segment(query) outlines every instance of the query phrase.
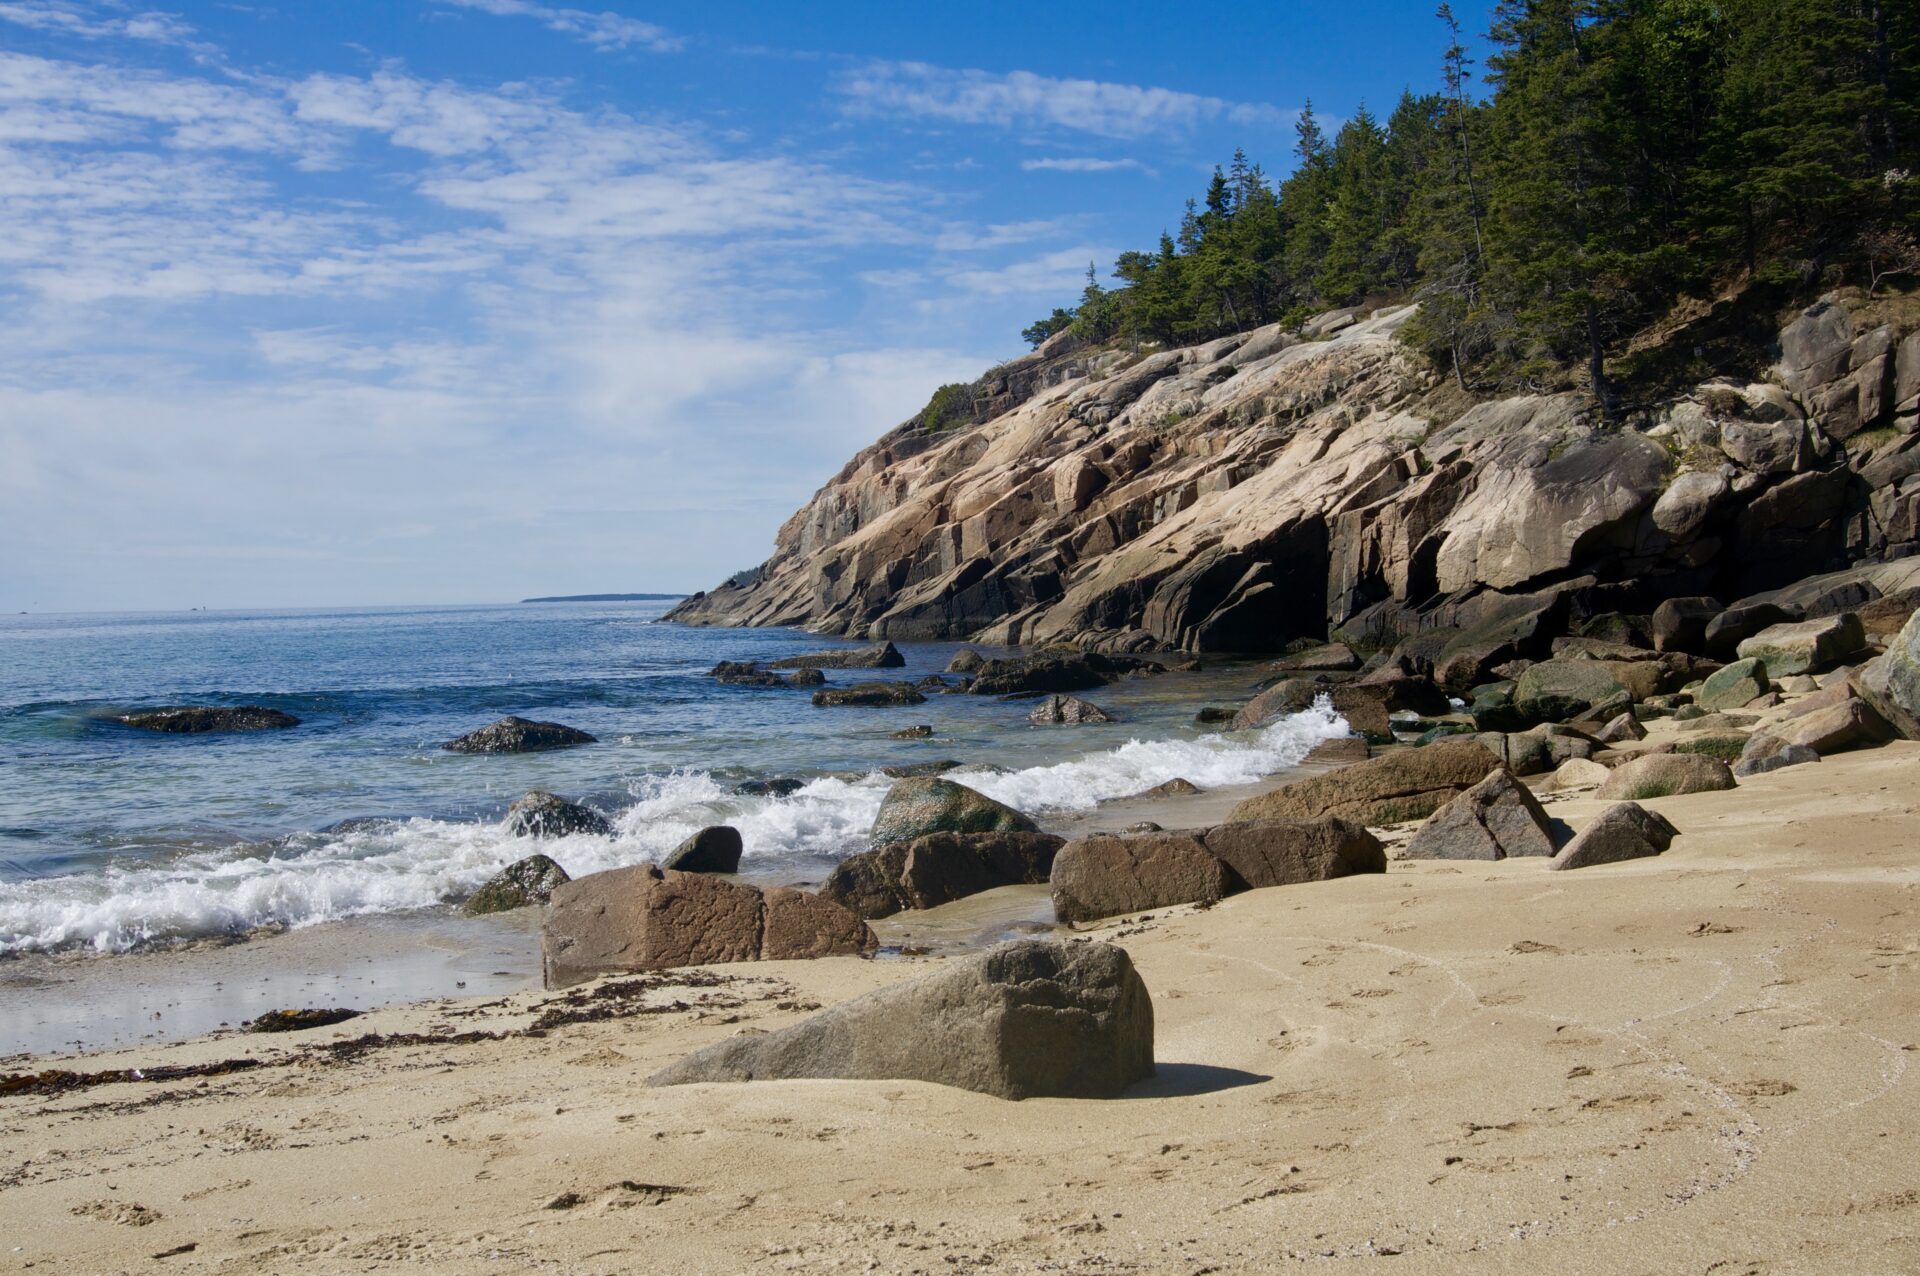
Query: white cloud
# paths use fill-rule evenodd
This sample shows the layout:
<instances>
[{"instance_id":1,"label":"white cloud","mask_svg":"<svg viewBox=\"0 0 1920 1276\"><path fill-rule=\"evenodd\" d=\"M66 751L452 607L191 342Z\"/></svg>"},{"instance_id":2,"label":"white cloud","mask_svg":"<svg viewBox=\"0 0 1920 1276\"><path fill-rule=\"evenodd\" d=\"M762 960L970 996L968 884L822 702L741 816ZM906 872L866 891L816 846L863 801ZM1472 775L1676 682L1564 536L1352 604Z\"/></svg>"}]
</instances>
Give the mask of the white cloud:
<instances>
[{"instance_id":1,"label":"white cloud","mask_svg":"<svg viewBox=\"0 0 1920 1276\"><path fill-rule=\"evenodd\" d=\"M1077 295L1083 283L1088 263L1112 261L1116 253L1109 247L1083 246L1048 253L995 269L970 268L950 271L944 277L947 283L961 292L987 296L1055 296Z\"/></svg>"},{"instance_id":2,"label":"white cloud","mask_svg":"<svg viewBox=\"0 0 1920 1276\"><path fill-rule=\"evenodd\" d=\"M193 28L174 15L157 12L145 12L122 16L110 16L101 12L102 6L78 3L73 0L8 0L0 5L0 20L32 29L53 32L87 39L122 38L167 44L192 45Z\"/></svg>"},{"instance_id":3,"label":"white cloud","mask_svg":"<svg viewBox=\"0 0 1920 1276\"><path fill-rule=\"evenodd\" d=\"M1020 167L1025 171L1054 171L1070 173L1094 173L1133 170L1151 174L1152 170L1136 159L1107 159L1088 157L1055 157L1024 160Z\"/></svg>"},{"instance_id":4,"label":"white cloud","mask_svg":"<svg viewBox=\"0 0 1920 1276\"><path fill-rule=\"evenodd\" d=\"M1050 126L1121 138L1190 131L1199 125L1221 121L1275 127L1287 124L1294 114L1266 104L1242 103L1161 88L1077 79L1052 78L1021 70L1007 73L938 67L923 62L872 62L841 76L834 86L850 111L863 114L914 115L963 123L1018 127Z\"/></svg>"},{"instance_id":5,"label":"white cloud","mask_svg":"<svg viewBox=\"0 0 1920 1276\"><path fill-rule=\"evenodd\" d=\"M517 84L483 89L420 78L393 64L363 76L225 79L0 54L0 338L0 596L28 607L481 599L598 583L695 588L764 556L769 532L849 452L921 407L930 384L970 376L992 359L918 338L824 330L787 306L827 288L848 251L881 243L937 254L943 245L1011 245L1058 231L1054 222L967 227L929 219L926 194L790 155L744 153L695 129L573 107L552 92Z\"/></svg>"},{"instance_id":6,"label":"white cloud","mask_svg":"<svg viewBox=\"0 0 1920 1276\"><path fill-rule=\"evenodd\" d=\"M499 16L531 17L540 21L551 30L575 37L596 48L617 49L637 46L656 52L673 52L683 47L684 42L659 26L608 11L596 12L534 3L530 0L442 0L446 4Z\"/></svg>"}]
</instances>

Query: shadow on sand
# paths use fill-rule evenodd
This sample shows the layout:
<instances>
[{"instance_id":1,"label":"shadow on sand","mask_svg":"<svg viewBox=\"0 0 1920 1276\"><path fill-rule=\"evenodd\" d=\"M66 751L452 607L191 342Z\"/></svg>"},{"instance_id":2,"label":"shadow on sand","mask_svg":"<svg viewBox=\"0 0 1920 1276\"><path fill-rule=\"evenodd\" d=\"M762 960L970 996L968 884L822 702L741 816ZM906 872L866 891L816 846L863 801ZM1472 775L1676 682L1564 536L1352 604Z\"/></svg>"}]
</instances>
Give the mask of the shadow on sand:
<instances>
[{"instance_id":1,"label":"shadow on sand","mask_svg":"<svg viewBox=\"0 0 1920 1276\"><path fill-rule=\"evenodd\" d=\"M1271 1081L1270 1076L1224 1067L1203 1064L1156 1062L1156 1076L1137 1083L1127 1089L1122 1097L1131 1100L1201 1095Z\"/></svg>"}]
</instances>

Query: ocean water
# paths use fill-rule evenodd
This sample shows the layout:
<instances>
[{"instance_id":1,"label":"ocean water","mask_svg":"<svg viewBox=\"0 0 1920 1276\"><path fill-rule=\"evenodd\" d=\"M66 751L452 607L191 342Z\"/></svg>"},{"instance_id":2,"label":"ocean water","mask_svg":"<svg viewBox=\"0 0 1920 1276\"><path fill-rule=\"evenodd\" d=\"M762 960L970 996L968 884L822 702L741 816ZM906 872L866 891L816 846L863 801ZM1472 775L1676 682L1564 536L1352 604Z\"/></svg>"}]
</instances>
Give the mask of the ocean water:
<instances>
[{"instance_id":1,"label":"ocean water","mask_svg":"<svg viewBox=\"0 0 1920 1276\"><path fill-rule=\"evenodd\" d=\"M1192 725L1197 705L1241 700L1258 674L1245 664L1122 682L1088 695L1123 719L1115 725L1032 728L1025 703L935 692L919 707L815 709L805 691L720 687L704 674L718 660L765 660L848 644L793 630L703 630L658 622L666 603L603 603L8 617L0 620L0 955L71 950L115 952L271 926L299 927L336 919L442 910L537 844L504 836L497 823L513 798L538 787L595 805L615 819L618 836L553 839L538 844L575 875L654 859L701 825L736 824L745 840L744 874L764 880L816 881L863 841L889 783L880 766L954 758L958 779L1041 819L1132 794L1179 775L1205 787L1248 782L1297 762L1315 742L1346 731L1329 710L1305 713L1256 733L1220 733ZM147 733L113 720L130 708L182 703L265 704L303 719L293 730L194 736ZM507 714L564 722L600 737L596 745L535 755L457 756L439 745ZM907 669L826 672L830 682L917 677L942 670L961 644L901 644ZM798 778L806 787L784 799L738 795L742 780ZM894 741L891 732L924 722L936 730L931 741ZM354 817L379 817L333 833L328 827Z\"/></svg>"}]
</instances>

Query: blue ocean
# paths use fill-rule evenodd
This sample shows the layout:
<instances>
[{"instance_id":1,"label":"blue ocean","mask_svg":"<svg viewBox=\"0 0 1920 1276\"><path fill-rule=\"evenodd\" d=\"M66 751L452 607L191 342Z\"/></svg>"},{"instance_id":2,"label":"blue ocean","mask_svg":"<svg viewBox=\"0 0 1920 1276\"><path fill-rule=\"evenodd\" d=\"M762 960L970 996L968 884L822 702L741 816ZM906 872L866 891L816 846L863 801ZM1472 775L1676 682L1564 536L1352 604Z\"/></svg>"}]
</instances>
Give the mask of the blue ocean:
<instances>
[{"instance_id":1,"label":"blue ocean","mask_svg":"<svg viewBox=\"0 0 1920 1276\"><path fill-rule=\"evenodd\" d=\"M1025 703L934 691L923 705L882 709L814 708L806 691L719 686L705 674L718 660L765 660L847 644L796 630L703 630L660 621L667 603L625 603L16 616L0 619L0 954L84 950L104 953L353 917L445 911L501 867L535 848L498 827L508 803L533 788L593 804L615 819L617 837L570 837L541 844L574 875L655 859L701 825L733 823L745 838L744 874L765 881L818 881L842 857L859 850L889 783L881 767L955 759L954 777L1045 821L1182 776L1204 787L1248 782L1297 762L1316 741L1345 731L1328 713L1307 713L1256 733L1225 734L1193 724L1197 706L1242 700L1259 674L1247 664L1124 681L1089 695L1122 721L1074 727L1030 727ZM185 704L266 704L302 719L292 730L188 736L147 733L114 720L131 708ZM541 754L473 756L444 752L440 744L508 714L562 722L598 736L597 744ZM960 644L902 644L906 669L827 671L830 682L919 677L944 670ZM804 783L788 797L740 796L741 782L778 777ZM891 733L919 723L934 727L931 740L894 740Z\"/></svg>"}]
</instances>

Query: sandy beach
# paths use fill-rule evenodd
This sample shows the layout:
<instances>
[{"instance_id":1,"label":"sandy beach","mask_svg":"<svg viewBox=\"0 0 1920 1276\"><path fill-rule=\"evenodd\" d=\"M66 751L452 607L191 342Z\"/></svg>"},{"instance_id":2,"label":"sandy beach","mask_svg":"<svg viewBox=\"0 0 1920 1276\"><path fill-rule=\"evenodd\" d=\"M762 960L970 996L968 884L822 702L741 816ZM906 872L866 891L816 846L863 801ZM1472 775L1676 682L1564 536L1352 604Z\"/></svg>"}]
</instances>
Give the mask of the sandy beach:
<instances>
[{"instance_id":1,"label":"sandy beach","mask_svg":"<svg viewBox=\"0 0 1920 1276\"><path fill-rule=\"evenodd\" d=\"M35 1064L88 1071L188 1066L188 1076L0 1096L0 1193L8 1220L0 1271L871 1271L1236 1272L1360 1260L1431 1272L1908 1272L1920 1265L1913 969L1920 863L1912 838L1920 745L1904 743L1746 779L1737 790L1654 800L1684 834L1663 857L1558 875L1527 859L1482 864L1394 861L1387 874L1267 890L1092 927L1130 952L1154 998L1159 1076L1118 1101L1002 1100L926 1084L806 1081L647 1089L649 1072L728 1034L765 1031L892 980L911 978L936 959L749 964L379 1011L334 1027L275 1037L234 1034ZM1603 804L1575 796L1548 807L1577 828ZM258 1061L237 1071L190 1072L226 1060Z\"/></svg>"}]
</instances>

